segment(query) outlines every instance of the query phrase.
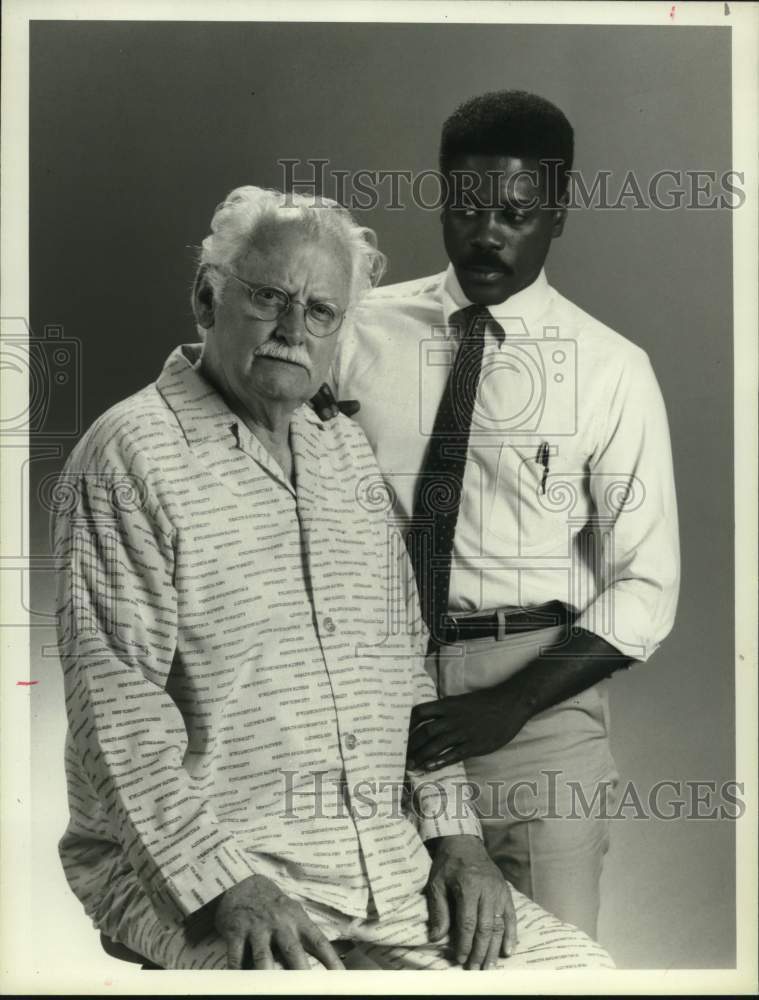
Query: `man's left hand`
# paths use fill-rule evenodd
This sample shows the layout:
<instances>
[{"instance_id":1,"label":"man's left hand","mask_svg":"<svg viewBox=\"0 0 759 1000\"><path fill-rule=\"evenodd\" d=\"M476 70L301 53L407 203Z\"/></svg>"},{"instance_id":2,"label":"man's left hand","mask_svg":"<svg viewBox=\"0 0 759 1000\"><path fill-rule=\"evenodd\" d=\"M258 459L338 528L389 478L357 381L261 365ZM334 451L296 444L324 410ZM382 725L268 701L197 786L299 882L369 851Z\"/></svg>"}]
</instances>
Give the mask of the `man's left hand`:
<instances>
[{"instance_id":1,"label":"man's left hand","mask_svg":"<svg viewBox=\"0 0 759 1000\"><path fill-rule=\"evenodd\" d=\"M470 835L455 835L438 839L426 891L429 910L429 933L431 941L438 941L449 934L457 963L470 970L492 968L500 956L509 957L517 943L517 923L509 886L477 837Z\"/></svg>"},{"instance_id":2,"label":"man's left hand","mask_svg":"<svg viewBox=\"0 0 759 1000\"><path fill-rule=\"evenodd\" d=\"M408 750L408 760L411 767L433 771L468 758L488 754L508 743L529 719L531 712L523 702L500 688L490 688L416 705L411 714Z\"/></svg>"}]
</instances>

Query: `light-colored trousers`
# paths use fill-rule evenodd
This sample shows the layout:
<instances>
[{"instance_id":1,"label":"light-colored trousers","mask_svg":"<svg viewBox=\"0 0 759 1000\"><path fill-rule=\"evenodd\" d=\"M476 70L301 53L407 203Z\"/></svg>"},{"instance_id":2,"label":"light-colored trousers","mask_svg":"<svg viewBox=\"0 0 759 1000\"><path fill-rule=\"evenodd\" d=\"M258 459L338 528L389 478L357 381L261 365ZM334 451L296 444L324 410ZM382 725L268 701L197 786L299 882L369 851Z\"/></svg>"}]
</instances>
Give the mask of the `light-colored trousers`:
<instances>
[{"instance_id":1,"label":"light-colored trousers","mask_svg":"<svg viewBox=\"0 0 759 1000\"><path fill-rule=\"evenodd\" d=\"M603 817L612 811L619 778L608 740L609 710L605 681L533 717L509 743L491 754L464 761L489 852L510 884L550 912L595 938L600 898L600 875L609 840L609 820ZM495 686L520 671L562 636L561 626L518 635L470 640L429 653L426 666L443 698Z\"/></svg>"},{"instance_id":2,"label":"light-colored trousers","mask_svg":"<svg viewBox=\"0 0 759 1000\"><path fill-rule=\"evenodd\" d=\"M326 906L295 896L309 916L335 945L339 955L343 955L350 941L357 945L345 958L346 968L399 970L420 969L445 970L457 967L447 940L434 944L427 941L427 898L421 893L411 896L398 907L390 919L350 918ZM226 944L214 931L199 939L188 935L186 924L168 928L160 923L148 899L139 889L133 874L124 872L130 889L125 906L99 923L100 929L110 937L165 969L223 970L228 966ZM513 889L512 896L517 917L518 944L513 955L496 963L500 969L528 968L545 969L615 968L609 954L582 932L565 924ZM318 961L308 956L312 968L323 968Z\"/></svg>"}]
</instances>

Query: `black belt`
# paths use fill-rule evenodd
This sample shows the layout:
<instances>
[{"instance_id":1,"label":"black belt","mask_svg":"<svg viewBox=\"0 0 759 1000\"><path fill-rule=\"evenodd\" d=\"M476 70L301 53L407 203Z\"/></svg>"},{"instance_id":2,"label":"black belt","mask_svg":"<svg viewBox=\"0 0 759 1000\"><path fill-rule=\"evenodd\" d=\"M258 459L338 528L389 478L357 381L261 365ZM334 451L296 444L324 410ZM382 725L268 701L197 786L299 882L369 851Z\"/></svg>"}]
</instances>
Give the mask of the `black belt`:
<instances>
[{"instance_id":1,"label":"black belt","mask_svg":"<svg viewBox=\"0 0 759 1000\"><path fill-rule=\"evenodd\" d=\"M488 637L503 638L507 635L525 633L541 629L571 624L577 616L577 612L562 602L557 600L526 609L514 608L506 608L473 614L447 614L441 638L444 643L450 644L469 639Z\"/></svg>"}]
</instances>

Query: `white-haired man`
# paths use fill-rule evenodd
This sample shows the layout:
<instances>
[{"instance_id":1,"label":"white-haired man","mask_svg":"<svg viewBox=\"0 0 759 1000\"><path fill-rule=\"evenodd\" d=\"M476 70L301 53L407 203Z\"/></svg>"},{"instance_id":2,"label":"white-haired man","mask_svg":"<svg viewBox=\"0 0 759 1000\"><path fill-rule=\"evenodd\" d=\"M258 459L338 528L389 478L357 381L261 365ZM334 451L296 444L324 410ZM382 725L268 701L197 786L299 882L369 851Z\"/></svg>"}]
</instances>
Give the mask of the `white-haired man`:
<instances>
[{"instance_id":1,"label":"white-haired man","mask_svg":"<svg viewBox=\"0 0 759 1000\"><path fill-rule=\"evenodd\" d=\"M367 494L380 475L362 430L343 416L324 424L306 402L325 378L345 314L382 269L373 238L342 209L249 187L235 190L217 209L200 255L192 302L203 343L176 348L156 382L111 409L93 425L75 449L63 474L55 530L60 572L60 643L69 720L67 767L71 819L59 849L69 882L100 932L162 968L342 968L351 941L350 963L387 968L542 963L551 967L612 964L602 949L510 889L485 852L458 765L428 781L404 768L411 706L434 698L412 605L410 625L386 641L386 618L406 610L409 602L388 592L384 513Z\"/></svg>"}]
</instances>

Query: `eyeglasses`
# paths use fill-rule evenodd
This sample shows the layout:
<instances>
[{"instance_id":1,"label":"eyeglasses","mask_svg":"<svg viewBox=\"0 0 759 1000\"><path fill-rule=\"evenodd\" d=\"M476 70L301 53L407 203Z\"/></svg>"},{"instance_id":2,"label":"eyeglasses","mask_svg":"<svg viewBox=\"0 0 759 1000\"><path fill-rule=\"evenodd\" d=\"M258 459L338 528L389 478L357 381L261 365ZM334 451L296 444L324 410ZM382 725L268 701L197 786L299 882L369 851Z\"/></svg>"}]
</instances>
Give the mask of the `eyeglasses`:
<instances>
[{"instance_id":1,"label":"eyeglasses","mask_svg":"<svg viewBox=\"0 0 759 1000\"><path fill-rule=\"evenodd\" d=\"M316 337L326 337L336 332L343 321L344 312L331 302L315 302L309 305L294 299L285 291L279 287L267 285L255 286L249 284L231 271L225 271L248 290L252 307L256 318L271 321L281 318L289 312L294 304L301 304L304 309L304 320L307 331Z\"/></svg>"}]
</instances>

